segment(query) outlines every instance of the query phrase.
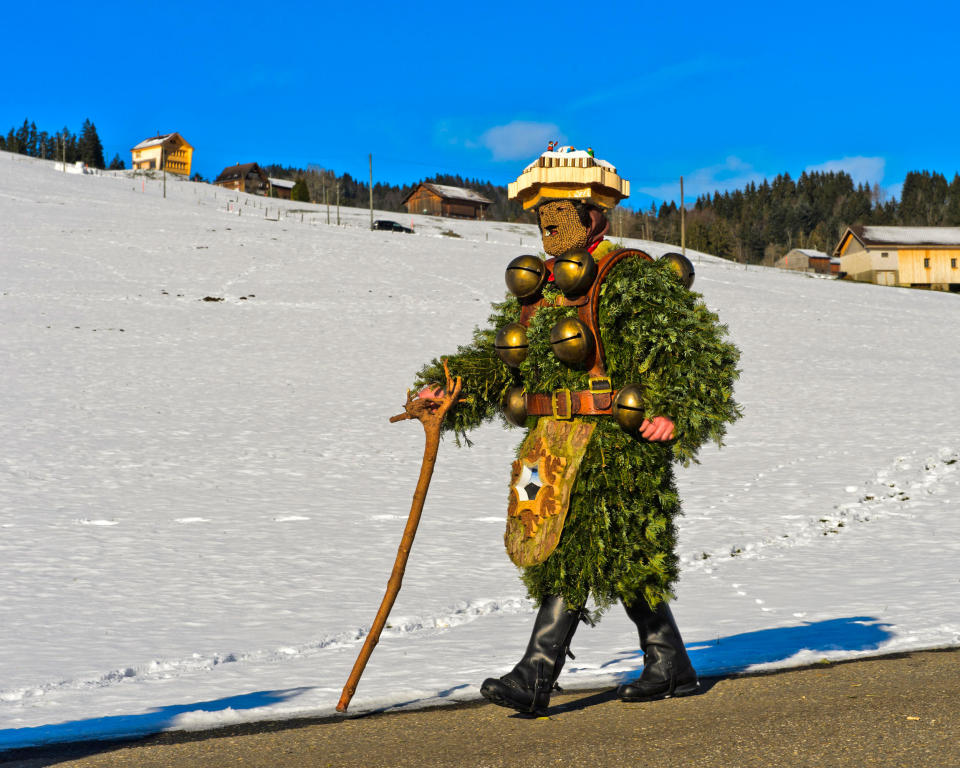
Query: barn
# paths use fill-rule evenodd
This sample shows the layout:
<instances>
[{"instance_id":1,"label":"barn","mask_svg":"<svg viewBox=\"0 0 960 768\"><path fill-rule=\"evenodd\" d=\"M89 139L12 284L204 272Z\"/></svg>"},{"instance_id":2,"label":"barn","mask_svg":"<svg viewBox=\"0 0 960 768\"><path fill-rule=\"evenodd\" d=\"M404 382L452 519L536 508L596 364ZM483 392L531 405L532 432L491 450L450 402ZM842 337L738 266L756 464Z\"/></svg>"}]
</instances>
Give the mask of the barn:
<instances>
[{"instance_id":1,"label":"barn","mask_svg":"<svg viewBox=\"0 0 960 768\"><path fill-rule=\"evenodd\" d=\"M827 274L836 271L831 269L831 255L817 250L796 248L791 250L775 263L778 268Z\"/></svg>"},{"instance_id":2,"label":"barn","mask_svg":"<svg viewBox=\"0 0 960 768\"><path fill-rule=\"evenodd\" d=\"M402 202L410 214L422 214L456 218L483 219L487 207L493 202L473 190L452 186L421 182Z\"/></svg>"},{"instance_id":3,"label":"barn","mask_svg":"<svg viewBox=\"0 0 960 768\"><path fill-rule=\"evenodd\" d=\"M842 260L840 270L850 279L887 285L897 285L946 291L960 291L960 227L851 226L846 229L833 253Z\"/></svg>"},{"instance_id":4,"label":"barn","mask_svg":"<svg viewBox=\"0 0 960 768\"><path fill-rule=\"evenodd\" d=\"M269 177L270 188L272 197L284 199L291 199L292 190L296 183L291 180Z\"/></svg>"}]
</instances>

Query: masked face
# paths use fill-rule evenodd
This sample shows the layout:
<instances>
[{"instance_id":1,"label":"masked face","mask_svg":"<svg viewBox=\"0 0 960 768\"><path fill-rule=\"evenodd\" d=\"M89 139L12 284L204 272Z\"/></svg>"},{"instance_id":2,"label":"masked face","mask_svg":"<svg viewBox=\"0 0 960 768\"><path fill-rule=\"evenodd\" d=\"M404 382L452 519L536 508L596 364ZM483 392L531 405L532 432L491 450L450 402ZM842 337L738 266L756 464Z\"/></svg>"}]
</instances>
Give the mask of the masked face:
<instances>
[{"instance_id":1,"label":"masked face","mask_svg":"<svg viewBox=\"0 0 960 768\"><path fill-rule=\"evenodd\" d=\"M555 257L559 256L574 248L585 248L588 242L588 229L582 222L574 205L567 201L558 201L545 204L539 210L539 222L544 250L548 254Z\"/></svg>"}]
</instances>

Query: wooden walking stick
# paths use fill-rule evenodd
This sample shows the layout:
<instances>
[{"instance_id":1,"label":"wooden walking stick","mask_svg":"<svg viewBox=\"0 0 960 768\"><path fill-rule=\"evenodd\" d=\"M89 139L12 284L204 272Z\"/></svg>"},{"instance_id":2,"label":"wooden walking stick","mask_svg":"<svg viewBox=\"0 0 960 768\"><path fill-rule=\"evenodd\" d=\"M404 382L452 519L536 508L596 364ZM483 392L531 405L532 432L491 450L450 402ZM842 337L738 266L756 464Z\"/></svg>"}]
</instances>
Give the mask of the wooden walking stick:
<instances>
[{"instance_id":1,"label":"wooden walking stick","mask_svg":"<svg viewBox=\"0 0 960 768\"><path fill-rule=\"evenodd\" d=\"M425 449L420 473L414 494L411 508L385 595L361 650L343 690L336 708L337 712L345 712L355 691L361 676L385 625L390 611L400 590L404 572L423 508L438 453L441 425L446 414L458 399L462 384L461 377L452 380L445 360L443 360L447 384L442 397L431 399L416 398L408 391L403 413L390 417L390 423L414 418L420 421L425 431Z\"/></svg>"}]
</instances>

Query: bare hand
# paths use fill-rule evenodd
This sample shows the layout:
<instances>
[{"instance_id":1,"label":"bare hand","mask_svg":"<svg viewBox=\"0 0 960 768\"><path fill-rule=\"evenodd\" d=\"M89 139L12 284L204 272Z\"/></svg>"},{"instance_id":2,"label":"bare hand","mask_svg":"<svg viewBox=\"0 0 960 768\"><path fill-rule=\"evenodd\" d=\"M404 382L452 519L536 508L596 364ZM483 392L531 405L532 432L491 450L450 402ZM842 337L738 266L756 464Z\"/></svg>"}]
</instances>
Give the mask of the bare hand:
<instances>
[{"instance_id":1,"label":"bare hand","mask_svg":"<svg viewBox=\"0 0 960 768\"><path fill-rule=\"evenodd\" d=\"M427 400L441 400L445 395L445 391L443 387L438 385L433 385L429 386L426 386L417 393L417 398Z\"/></svg>"},{"instance_id":2,"label":"bare hand","mask_svg":"<svg viewBox=\"0 0 960 768\"><path fill-rule=\"evenodd\" d=\"M657 416L651 421L645 419L639 429L640 435L645 439L652 442L665 442L673 439L675 432L675 425L671 420L663 416Z\"/></svg>"}]
</instances>

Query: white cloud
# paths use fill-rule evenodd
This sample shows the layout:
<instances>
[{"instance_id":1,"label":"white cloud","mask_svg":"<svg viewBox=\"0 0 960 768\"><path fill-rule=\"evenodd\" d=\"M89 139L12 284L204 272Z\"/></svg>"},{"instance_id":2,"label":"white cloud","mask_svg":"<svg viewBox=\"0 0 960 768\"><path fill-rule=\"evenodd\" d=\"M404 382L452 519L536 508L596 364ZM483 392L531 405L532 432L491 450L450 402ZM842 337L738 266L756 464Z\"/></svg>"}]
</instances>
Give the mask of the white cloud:
<instances>
[{"instance_id":1,"label":"white cloud","mask_svg":"<svg viewBox=\"0 0 960 768\"><path fill-rule=\"evenodd\" d=\"M881 157L869 157L858 156L843 158L809 166L805 170L809 172L833 172L844 171L850 175L855 185L860 184L870 185L881 182L884 176L885 168L885 159Z\"/></svg>"},{"instance_id":2,"label":"white cloud","mask_svg":"<svg viewBox=\"0 0 960 768\"><path fill-rule=\"evenodd\" d=\"M491 151L494 160L512 160L528 158L539 154L545 150L549 141L556 140L562 143L566 139L554 123L542 123L522 121L514 121L505 125L492 127L483 133L480 138L481 143Z\"/></svg>"},{"instance_id":3,"label":"white cloud","mask_svg":"<svg viewBox=\"0 0 960 768\"><path fill-rule=\"evenodd\" d=\"M692 203L700 195L711 194L715 191L722 191L742 188L752 181L757 182L762 180L763 174L744 161L734 156L728 156L724 163L698 169L689 174L684 173L684 196L687 203ZM680 199L679 174L677 180L654 186L638 187L638 191L649 195L659 200L673 200L679 203Z\"/></svg>"}]
</instances>

